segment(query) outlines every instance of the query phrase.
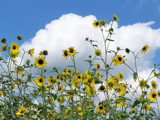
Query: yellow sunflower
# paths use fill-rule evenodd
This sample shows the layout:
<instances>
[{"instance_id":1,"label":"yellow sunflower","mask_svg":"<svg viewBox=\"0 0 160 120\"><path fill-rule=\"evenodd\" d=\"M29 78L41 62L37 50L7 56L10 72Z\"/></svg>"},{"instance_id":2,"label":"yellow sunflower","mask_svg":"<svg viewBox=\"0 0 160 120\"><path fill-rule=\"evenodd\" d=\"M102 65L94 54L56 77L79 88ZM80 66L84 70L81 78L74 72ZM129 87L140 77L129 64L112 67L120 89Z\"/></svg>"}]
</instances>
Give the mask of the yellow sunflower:
<instances>
[{"instance_id":1,"label":"yellow sunflower","mask_svg":"<svg viewBox=\"0 0 160 120\"><path fill-rule=\"evenodd\" d=\"M121 81L123 80L123 74L124 73L120 72L118 74L118 80Z\"/></svg>"},{"instance_id":2,"label":"yellow sunflower","mask_svg":"<svg viewBox=\"0 0 160 120\"><path fill-rule=\"evenodd\" d=\"M119 21L119 19L114 13L113 16L114 20Z\"/></svg>"},{"instance_id":3,"label":"yellow sunflower","mask_svg":"<svg viewBox=\"0 0 160 120\"><path fill-rule=\"evenodd\" d=\"M105 90L105 86L101 85L98 89L99 92L101 92Z\"/></svg>"},{"instance_id":4,"label":"yellow sunflower","mask_svg":"<svg viewBox=\"0 0 160 120\"><path fill-rule=\"evenodd\" d=\"M40 92L42 93L46 93L47 87L45 84L42 84L40 87Z\"/></svg>"},{"instance_id":5,"label":"yellow sunflower","mask_svg":"<svg viewBox=\"0 0 160 120\"><path fill-rule=\"evenodd\" d=\"M0 96L3 96L3 93L0 89Z\"/></svg>"},{"instance_id":6,"label":"yellow sunflower","mask_svg":"<svg viewBox=\"0 0 160 120\"><path fill-rule=\"evenodd\" d=\"M159 75L155 72L157 71L153 70L154 76L158 78L159 78Z\"/></svg>"},{"instance_id":7,"label":"yellow sunflower","mask_svg":"<svg viewBox=\"0 0 160 120\"><path fill-rule=\"evenodd\" d=\"M157 92L158 97L160 97L160 91Z\"/></svg>"},{"instance_id":8,"label":"yellow sunflower","mask_svg":"<svg viewBox=\"0 0 160 120\"><path fill-rule=\"evenodd\" d=\"M95 64L96 66L97 71L100 67L100 65L99 64Z\"/></svg>"},{"instance_id":9,"label":"yellow sunflower","mask_svg":"<svg viewBox=\"0 0 160 120\"><path fill-rule=\"evenodd\" d=\"M43 58L45 57L40 56L36 58L35 59L34 63L38 68L42 68L45 67L47 63L45 59Z\"/></svg>"},{"instance_id":10,"label":"yellow sunflower","mask_svg":"<svg viewBox=\"0 0 160 120\"><path fill-rule=\"evenodd\" d=\"M146 104L145 102L144 107L146 111L150 109L150 106L147 102Z\"/></svg>"},{"instance_id":11,"label":"yellow sunflower","mask_svg":"<svg viewBox=\"0 0 160 120\"><path fill-rule=\"evenodd\" d=\"M63 103L65 101L65 97L59 97L58 100L59 103Z\"/></svg>"},{"instance_id":12,"label":"yellow sunflower","mask_svg":"<svg viewBox=\"0 0 160 120\"><path fill-rule=\"evenodd\" d=\"M150 46L146 45L141 49L141 53L143 53L148 52L146 51L150 48L148 47Z\"/></svg>"},{"instance_id":13,"label":"yellow sunflower","mask_svg":"<svg viewBox=\"0 0 160 120\"><path fill-rule=\"evenodd\" d=\"M135 109L133 108L132 107L129 113L130 114L131 114L135 112Z\"/></svg>"},{"instance_id":14,"label":"yellow sunflower","mask_svg":"<svg viewBox=\"0 0 160 120\"><path fill-rule=\"evenodd\" d=\"M11 50L14 54L19 52L19 47L18 43L15 42L14 44L12 41L11 46Z\"/></svg>"},{"instance_id":15,"label":"yellow sunflower","mask_svg":"<svg viewBox=\"0 0 160 120\"><path fill-rule=\"evenodd\" d=\"M157 88L157 84L155 80L154 82L152 79L151 84L152 88L155 89Z\"/></svg>"},{"instance_id":16,"label":"yellow sunflower","mask_svg":"<svg viewBox=\"0 0 160 120\"><path fill-rule=\"evenodd\" d=\"M85 82L86 83L90 85L94 85L95 84L95 80L94 77L93 79L91 75L87 75L87 79L86 77Z\"/></svg>"},{"instance_id":17,"label":"yellow sunflower","mask_svg":"<svg viewBox=\"0 0 160 120\"><path fill-rule=\"evenodd\" d=\"M37 76L36 80L35 81L38 86L39 86L43 84L44 84L45 80L45 78L40 76Z\"/></svg>"},{"instance_id":18,"label":"yellow sunflower","mask_svg":"<svg viewBox=\"0 0 160 120\"><path fill-rule=\"evenodd\" d=\"M150 91L150 93L148 97L151 101L155 101L155 100L157 97L157 93L154 91Z\"/></svg>"},{"instance_id":19,"label":"yellow sunflower","mask_svg":"<svg viewBox=\"0 0 160 120\"><path fill-rule=\"evenodd\" d=\"M62 85L58 87L58 91L61 92L65 89L64 88Z\"/></svg>"},{"instance_id":20,"label":"yellow sunflower","mask_svg":"<svg viewBox=\"0 0 160 120\"><path fill-rule=\"evenodd\" d=\"M35 109L31 112L33 112L33 115L37 115L38 112L37 109Z\"/></svg>"},{"instance_id":21,"label":"yellow sunflower","mask_svg":"<svg viewBox=\"0 0 160 120\"><path fill-rule=\"evenodd\" d=\"M123 57L121 55L117 55L116 57L116 61L117 65L118 65L123 63Z\"/></svg>"},{"instance_id":22,"label":"yellow sunflower","mask_svg":"<svg viewBox=\"0 0 160 120\"><path fill-rule=\"evenodd\" d=\"M97 109L97 113L101 113L99 114L103 115L104 107L101 103L100 105L98 105Z\"/></svg>"},{"instance_id":23,"label":"yellow sunflower","mask_svg":"<svg viewBox=\"0 0 160 120\"><path fill-rule=\"evenodd\" d=\"M82 81L83 79L83 75L81 74L80 73L77 77L79 81Z\"/></svg>"},{"instance_id":24,"label":"yellow sunflower","mask_svg":"<svg viewBox=\"0 0 160 120\"><path fill-rule=\"evenodd\" d=\"M100 20L100 25L106 27L107 26L106 19L102 20Z\"/></svg>"},{"instance_id":25,"label":"yellow sunflower","mask_svg":"<svg viewBox=\"0 0 160 120\"><path fill-rule=\"evenodd\" d=\"M53 85L55 81L54 78L55 77L50 76L52 77L48 77L48 81L50 85Z\"/></svg>"},{"instance_id":26,"label":"yellow sunflower","mask_svg":"<svg viewBox=\"0 0 160 120\"><path fill-rule=\"evenodd\" d=\"M74 47L69 47L68 50L69 50L69 54L70 56L74 56L76 52L76 50L74 50Z\"/></svg>"},{"instance_id":27,"label":"yellow sunflower","mask_svg":"<svg viewBox=\"0 0 160 120\"><path fill-rule=\"evenodd\" d=\"M2 47L1 52L6 51L6 47L7 49L6 44L5 46L2 42Z\"/></svg>"},{"instance_id":28,"label":"yellow sunflower","mask_svg":"<svg viewBox=\"0 0 160 120\"><path fill-rule=\"evenodd\" d=\"M95 49L95 54L96 56L100 56L101 55L101 51L99 49Z\"/></svg>"},{"instance_id":29,"label":"yellow sunflower","mask_svg":"<svg viewBox=\"0 0 160 120\"><path fill-rule=\"evenodd\" d=\"M99 20L95 21L97 20L94 20L93 26L96 28L100 26L100 21Z\"/></svg>"},{"instance_id":30,"label":"yellow sunflower","mask_svg":"<svg viewBox=\"0 0 160 120\"><path fill-rule=\"evenodd\" d=\"M68 51L66 50L62 50L63 54L61 55L64 56L65 59L67 59L69 55Z\"/></svg>"},{"instance_id":31,"label":"yellow sunflower","mask_svg":"<svg viewBox=\"0 0 160 120\"><path fill-rule=\"evenodd\" d=\"M139 80L139 85L142 90L144 87L146 87L147 83L147 80L146 82L143 78L140 82Z\"/></svg>"},{"instance_id":32,"label":"yellow sunflower","mask_svg":"<svg viewBox=\"0 0 160 120\"><path fill-rule=\"evenodd\" d=\"M16 59L14 58L18 57L19 53L17 52L18 53L13 53L13 51L10 51L8 55L13 59Z\"/></svg>"},{"instance_id":33,"label":"yellow sunflower","mask_svg":"<svg viewBox=\"0 0 160 120\"><path fill-rule=\"evenodd\" d=\"M16 113L16 115L20 116L18 115L24 115L25 111L26 113L26 108L24 107L20 107Z\"/></svg>"},{"instance_id":34,"label":"yellow sunflower","mask_svg":"<svg viewBox=\"0 0 160 120\"><path fill-rule=\"evenodd\" d=\"M30 52L28 52L31 57L33 57L34 52L34 48L33 48L28 51Z\"/></svg>"},{"instance_id":35,"label":"yellow sunflower","mask_svg":"<svg viewBox=\"0 0 160 120\"><path fill-rule=\"evenodd\" d=\"M110 79L109 77L105 83L107 88L109 88L109 90L113 90L112 89L114 86L115 81L114 81L113 77L110 77Z\"/></svg>"}]
</instances>

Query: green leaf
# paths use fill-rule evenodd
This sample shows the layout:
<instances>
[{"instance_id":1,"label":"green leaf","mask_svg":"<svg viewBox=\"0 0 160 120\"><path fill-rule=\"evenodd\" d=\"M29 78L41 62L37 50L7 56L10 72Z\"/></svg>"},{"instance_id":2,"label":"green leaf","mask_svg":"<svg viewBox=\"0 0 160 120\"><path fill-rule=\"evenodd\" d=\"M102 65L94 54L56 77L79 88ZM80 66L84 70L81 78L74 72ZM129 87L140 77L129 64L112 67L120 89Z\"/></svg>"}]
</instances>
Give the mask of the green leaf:
<instances>
[{"instance_id":1,"label":"green leaf","mask_svg":"<svg viewBox=\"0 0 160 120\"><path fill-rule=\"evenodd\" d=\"M136 100L132 106L132 108L133 108L142 102L140 100Z\"/></svg>"}]
</instances>

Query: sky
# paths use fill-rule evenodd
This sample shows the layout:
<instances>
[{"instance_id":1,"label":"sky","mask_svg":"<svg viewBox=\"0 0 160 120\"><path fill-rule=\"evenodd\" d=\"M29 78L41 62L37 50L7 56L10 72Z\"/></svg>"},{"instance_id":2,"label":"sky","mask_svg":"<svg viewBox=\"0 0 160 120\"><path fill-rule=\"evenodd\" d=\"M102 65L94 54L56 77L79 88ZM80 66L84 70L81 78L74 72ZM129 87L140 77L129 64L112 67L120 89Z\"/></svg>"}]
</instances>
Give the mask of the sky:
<instances>
[{"instance_id":1,"label":"sky","mask_svg":"<svg viewBox=\"0 0 160 120\"><path fill-rule=\"evenodd\" d=\"M97 19L107 19L108 25L107 29L109 26L109 21L113 19L113 12L117 15L120 21L113 23L114 33L113 38L116 42L110 44L110 48L115 50L117 46L124 49L129 48L137 53L145 44L149 45L149 51L144 54L140 54L140 58L137 63L140 77L146 79L152 69L154 63L158 64L160 61L160 26L159 22L160 14L160 0L57 0L26 0L28 1L20 0L0 0L0 39L5 37L9 43L16 42L17 35L21 35L25 38L20 43L20 47L26 50L33 48L35 48L35 58L40 51L46 49L49 53L47 57L47 68L50 69L54 66L63 68L63 66L67 66L70 62L69 60L65 60L62 56L62 50L67 48L73 45L78 52L76 56L76 63L80 70L84 70L88 68L87 63L84 63L84 57L86 60L89 55L94 54L93 48L85 41L84 41L86 37L93 39L98 41L98 45L103 51L102 37L99 29L95 29L91 24ZM112 71L113 74L120 71L124 72L127 80L131 83L132 72L130 72L126 66L122 65L118 66L116 71ZM127 59L127 63L131 65L134 68L133 56L127 54L123 52L121 54L125 55ZM159 79L153 79L158 82L159 82ZM111 58L112 54L107 57ZM30 58L26 55L26 59Z\"/></svg>"},{"instance_id":2,"label":"sky","mask_svg":"<svg viewBox=\"0 0 160 120\"><path fill-rule=\"evenodd\" d=\"M112 16L114 12L120 19L118 26L120 27L124 25L131 25L137 23L143 23L151 21L152 21L156 22L150 27L154 29L159 29L160 27L159 21L160 15L160 1L158 0L111 0L113 1L107 0L57 0L59 1L53 0L29 0L25 1L19 0L0 0L0 6L1 4L0 11L0 38L6 37L9 42L16 41L16 36L20 34L25 37L23 41L31 41L31 39L35 36L37 31L41 29L44 29L46 24L50 23L53 20L59 19L62 15L70 13L76 14L84 17L85 16L92 15L96 16L97 19L102 19L107 18L105 19L109 20L113 17ZM155 57L153 59L155 63L159 63L160 59L160 57ZM160 56L160 50L156 50L156 56ZM19 43L22 44L23 42Z\"/></svg>"}]
</instances>

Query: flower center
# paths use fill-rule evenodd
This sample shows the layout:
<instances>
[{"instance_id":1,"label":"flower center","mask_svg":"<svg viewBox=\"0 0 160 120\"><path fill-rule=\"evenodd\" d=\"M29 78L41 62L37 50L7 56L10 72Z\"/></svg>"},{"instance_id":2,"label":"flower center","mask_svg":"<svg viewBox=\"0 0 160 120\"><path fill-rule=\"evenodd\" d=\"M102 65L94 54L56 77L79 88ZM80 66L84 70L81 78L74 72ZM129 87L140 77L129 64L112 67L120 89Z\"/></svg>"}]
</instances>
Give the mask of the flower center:
<instances>
[{"instance_id":1,"label":"flower center","mask_svg":"<svg viewBox=\"0 0 160 120\"><path fill-rule=\"evenodd\" d=\"M88 79L88 83L91 83L92 80L90 79Z\"/></svg>"},{"instance_id":2,"label":"flower center","mask_svg":"<svg viewBox=\"0 0 160 120\"><path fill-rule=\"evenodd\" d=\"M69 49L69 52L72 53L73 53L73 49Z\"/></svg>"},{"instance_id":3,"label":"flower center","mask_svg":"<svg viewBox=\"0 0 160 120\"><path fill-rule=\"evenodd\" d=\"M98 26L99 24L99 22L94 23Z\"/></svg>"},{"instance_id":4,"label":"flower center","mask_svg":"<svg viewBox=\"0 0 160 120\"><path fill-rule=\"evenodd\" d=\"M13 46L12 49L15 50L16 48L16 46Z\"/></svg>"},{"instance_id":5,"label":"flower center","mask_svg":"<svg viewBox=\"0 0 160 120\"><path fill-rule=\"evenodd\" d=\"M103 108L103 106L102 106L99 107L101 111Z\"/></svg>"},{"instance_id":6,"label":"flower center","mask_svg":"<svg viewBox=\"0 0 160 120\"><path fill-rule=\"evenodd\" d=\"M66 51L64 51L64 55L67 56L68 56L68 52Z\"/></svg>"},{"instance_id":7,"label":"flower center","mask_svg":"<svg viewBox=\"0 0 160 120\"><path fill-rule=\"evenodd\" d=\"M39 82L42 83L44 81L41 79L39 79Z\"/></svg>"},{"instance_id":8,"label":"flower center","mask_svg":"<svg viewBox=\"0 0 160 120\"><path fill-rule=\"evenodd\" d=\"M118 60L121 61L123 59L120 57L118 57Z\"/></svg>"},{"instance_id":9,"label":"flower center","mask_svg":"<svg viewBox=\"0 0 160 120\"><path fill-rule=\"evenodd\" d=\"M155 98L156 96L156 94L152 94L152 97Z\"/></svg>"},{"instance_id":10,"label":"flower center","mask_svg":"<svg viewBox=\"0 0 160 120\"><path fill-rule=\"evenodd\" d=\"M43 64L43 60L41 58L39 61L38 59L38 62L41 66Z\"/></svg>"}]
</instances>

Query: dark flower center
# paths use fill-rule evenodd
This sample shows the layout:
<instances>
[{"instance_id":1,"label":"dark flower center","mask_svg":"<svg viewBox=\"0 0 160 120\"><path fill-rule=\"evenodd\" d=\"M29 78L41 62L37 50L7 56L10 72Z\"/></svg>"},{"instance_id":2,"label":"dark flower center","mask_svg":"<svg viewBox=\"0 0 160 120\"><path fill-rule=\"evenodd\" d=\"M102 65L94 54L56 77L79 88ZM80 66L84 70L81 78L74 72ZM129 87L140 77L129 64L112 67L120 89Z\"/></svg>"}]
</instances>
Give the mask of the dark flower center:
<instances>
[{"instance_id":1,"label":"dark flower center","mask_svg":"<svg viewBox=\"0 0 160 120\"><path fill-rule=\"evenodd\" d=\"M101 90L103 91L105 88L104 86L101 86L100 89Z\"/></svg>"},{"instance_id":2,"label":"dark flower center","mask_svg":"<svg viewBox=\"0 0 160 120\"><path fill-rule=\"evenodd\" d=\"M81 76L79 74L78 79L81 79Z\"/></svg>"},{"instance_id":3,"label":"dark flower center","mask_svg":"<svg viewBox=\"0 0 160 120\"><path fill-rule=\"evenodd\" d=\"M41 79L39 79L39 82L42 83L44 81Z\"/></svg>"},{"instance_id":4,"label":"dark flower center","mask_svg":"<svg viewBox=\"0 0 160 120\"><path fill-rule=\"evenodd\" d=\"M143 47L143 51L147 50L146 49L146 47Z\"/></svg>"},{"instance_id":5,"label":"dark flower center","mask_svg":"<svg viewBox=\"0 0 160 120\"><path fill-rule=\"evenodd\" d=\"M69 49L69 52L72 53L73 53L73 49Z\"/></svg>"},{"instance_id":6,"label":"dark flower center","mask_svg":"<svg viewBox=\"0 0 160 120\"><path fill-rule=\"evenodd\" d=\"M91 83L93 81L90 79L88 79L88 83Z\"/></svg>"},{"instance_id":7,"label":"dark flower center","mask_svg":"<svg viewBox=\"0 0 160 120\"><path fill-rule=\"evenodd\" d=\"M57 76L57 80L58 79L61 77Z\"/></svg>"},{"instance_id":8,"label":"dark flower center","mask_svg":"<svg viewBox=\"0 0 160 120\"><path fill-rule=\"evenodd\" d=\"M38 59L38 62L41 66L43 64L43 60L41 58L39 61Z\"/></svg>"},{"instance_id":9,"label":"dark flower center","mask_svg":"<svg viewBox=\"0 0 160 120\"><path fill-rule=\"evenodd\" d=\"M11 47L15 50L16 48L16 46Z\"/></svg>"},{"instance_id":10,"label":"dark flower center","mask_svg":"<svg viewBox=\"0 0 160 120\"><path fill-rule=\"evenodd\" d=\"M68 52L66 51L64 51L64 55L67 56L68 56Z\"/></svg>"},{"instance_id":11,"label":"dark flower center","mask_svg":"<svg viewBox=\"0 0 160 120\"><path fill-rule=\"evenodd\" d=\"M155 98L156 96L156 94L152 94L152 97Z\"/></svg>"},{"instance_id":12,"label":"dark flower center","mask_svg":"<svg viewBox=\"0 0 160 120\"><path fill-rule=\"evenodd\" d=\"M94 23L98 26L99 24L99 22Z\"/></svg>"},{"instance_id":13,"label":"dark flower center","mask_svg":"<svg viewBox=\"0 0 160 120\"><path fill-rule=\"evenodd\" d=\"M102 110L103 108L103 106L100 106L99 109Z\"/></svg>"},{"instance_id":14,"label":"dark flower center","mask_svg":"<svg viewBox=\"0 0 160 120\"><path fill-rule=\"evenodd\" d=\"M117 60L122 61L122 58L120 57L117 58L119 59Z\"/></svg>"}]
</instances>

